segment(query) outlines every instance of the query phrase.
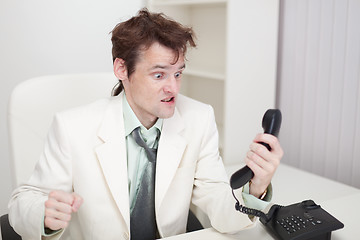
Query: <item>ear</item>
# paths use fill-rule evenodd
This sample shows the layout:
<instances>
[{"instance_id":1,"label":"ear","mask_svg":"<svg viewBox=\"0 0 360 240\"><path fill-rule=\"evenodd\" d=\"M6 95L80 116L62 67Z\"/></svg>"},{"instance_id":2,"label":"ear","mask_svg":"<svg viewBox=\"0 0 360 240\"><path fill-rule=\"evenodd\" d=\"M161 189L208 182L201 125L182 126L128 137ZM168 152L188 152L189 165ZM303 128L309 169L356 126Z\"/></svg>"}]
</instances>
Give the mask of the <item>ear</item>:
<instances>
[{"instance_id":1,"label":"ear","mask_svg":"<svg viewBox=\"0 0 360 240\"><path fill-rule=\"evenodd\" d=\"M123 81L128 79L127 68L125 65L125 61L124 60L120 58L116 58L114 62L113 67L114 73L115 75L118 79Z\"/></svg>"}]
</instances>

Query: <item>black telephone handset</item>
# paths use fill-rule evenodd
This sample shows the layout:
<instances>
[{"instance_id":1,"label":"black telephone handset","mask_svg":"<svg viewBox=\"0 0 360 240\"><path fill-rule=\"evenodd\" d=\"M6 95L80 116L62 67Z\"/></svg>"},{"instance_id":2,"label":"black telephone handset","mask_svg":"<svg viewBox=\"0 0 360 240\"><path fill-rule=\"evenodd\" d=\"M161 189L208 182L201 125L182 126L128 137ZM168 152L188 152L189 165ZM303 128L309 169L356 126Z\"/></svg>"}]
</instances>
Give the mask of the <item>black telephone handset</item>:
<instances>
[{"instance_id":1,"label":"black telephone handset","mask_svg":"<svg viewBox=\"0 0 360 240\"><path fill-rule=\"evenodd\" d=\"M331 215L323 209L312 200L307 200L287 206L282 206L275 204L271 207L267 214L259 210L248 208L240 204L234 193L234 189L238 189L250 181L253 176L252 171L246 166L233 174L230 179L230 184L234 198L236 199L235 209L248 215L256 216L260 218L260 222L264 225L266 230L276 239L281 240L330 240L332 231L343 228L344 224ZM278 136L281 123L281 114L280 110L274 109L270 109L264 114L262 125L264 129L264 132ZM270 146L265 143L261 143L270 150Z\"/></svg>"},{"instance_id":2,"label":"black telephone handset","mask_svg":"<svg viewBox=\"0 0 360 240\"><path fill-rule=\"evenodd\" d=\"M267 133L273 135L277 137L279 133L280 128L282 119L281 111L277 109L270 109L268 110L267 110L263 117L262 122L262 126L264 130L264 133ZM235 189L239 188L243 186L253 178L254 174L251 169L247 166L245 166L233 174L231 178L230 183L232 188ZM266 143L260 142L260 144L264 145L270 152L271 148L267 143Z\"/></svg>"}]
</instances>

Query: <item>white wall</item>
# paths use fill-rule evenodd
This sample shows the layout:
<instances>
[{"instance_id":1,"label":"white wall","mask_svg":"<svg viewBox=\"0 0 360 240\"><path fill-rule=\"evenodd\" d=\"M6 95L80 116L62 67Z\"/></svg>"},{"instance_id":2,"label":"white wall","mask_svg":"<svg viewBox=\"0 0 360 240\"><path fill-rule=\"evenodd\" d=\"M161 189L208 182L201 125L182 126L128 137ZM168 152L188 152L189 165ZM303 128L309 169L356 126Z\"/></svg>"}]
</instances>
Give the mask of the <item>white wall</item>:
<instances>
[{"instance_id":1,"label":"white wall","mask_svg":"<svg viewBox=\"0 0 360 240\"><path fill-rule=\"evenodd\" d=\"M144 4L144 0L109 0L105 1L87 0L65 0L61 1L51 0L0 0L0 7L0 137L0 214L7 212L7 203L12 190L11 173L9 169L9 156L7 134L7 105L10 94L15 85L31 77L53 74L112 71L112 65L110 32L117 23L128 18L136 13Z\"/></svg>"},{"instance_id":2,"label":"white wall","mask_svg":"<svg viewBox=\"0 0 360 240\"><path fill-rule=\"evenodd\" d=\"M248 146L253 140L256 133L263 131L261 124L262 118L267 109L275 108L277 53L278 29L279 0L258 0L254 1L242 0L228 0L228 36L227 43L228 53L226 61L227 67L226 78L225 95L224 142L224 153L223 157L226 164L232 164L241 162L248 151Z\"/></svg>"}]
</instances>

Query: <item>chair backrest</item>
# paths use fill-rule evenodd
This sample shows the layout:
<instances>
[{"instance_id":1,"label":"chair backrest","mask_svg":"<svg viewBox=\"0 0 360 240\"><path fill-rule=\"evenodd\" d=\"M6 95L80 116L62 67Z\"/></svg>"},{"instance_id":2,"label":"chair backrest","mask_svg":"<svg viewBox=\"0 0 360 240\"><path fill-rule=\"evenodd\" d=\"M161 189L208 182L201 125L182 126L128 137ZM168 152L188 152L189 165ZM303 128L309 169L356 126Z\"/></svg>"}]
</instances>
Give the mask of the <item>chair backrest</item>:
<instances>
[{"instance_id":1,"label":"chair backrest","mask_svg":"<svg viewBox=\"0 0 360 240\"><path fill-rule=\"evenodd\" d=\"M100 73L44 76L27 80L19 84L13 91L10 98L8 109L8 123L10 146L10 153L11 157L10 162L12 167L13 183L14 187L23 182L27 181L31 174L41 154L46 136L53 118L54 113L70 108L89 103L98 99L110 96L113 86L118 82L113 73L108 73Z\"/></svg>"}]
</instances>

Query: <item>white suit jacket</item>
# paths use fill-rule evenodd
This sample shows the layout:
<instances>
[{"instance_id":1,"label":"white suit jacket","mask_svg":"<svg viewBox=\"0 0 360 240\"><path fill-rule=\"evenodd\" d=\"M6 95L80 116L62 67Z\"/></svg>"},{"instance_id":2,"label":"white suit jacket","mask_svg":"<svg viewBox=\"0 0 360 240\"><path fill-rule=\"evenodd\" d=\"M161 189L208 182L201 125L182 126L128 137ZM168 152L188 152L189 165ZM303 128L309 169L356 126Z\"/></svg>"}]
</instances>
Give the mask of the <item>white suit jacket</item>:
<instances>
[{"instance_id":1,"label":"white suit jacket","mask_svg":"<svg viewBox=\"0 0 360 240\"><path fill-rule=\"evenodd\" d=\"M29 181L15 190L9 204L9 216L11 225L25 239L41 239L41 232L44 213L44 204L50 191L56 189L76 193L83 197L84 203L76 214L72 214L72 219L67 229L56 234L53 239L113 239L129 239L130 227L129 199L126 150L122 106L122 93L119 96L101 100L91 104L56 114L48 135L43 153ZM184 233L185 231L189 206L191 202L202 209L208 216L213 227L221 232L234 232L252 224L247 216L234 210L235 204L221 158L218 151L218 134L212 107L183 96L179 94L174 116L163 121L163 126L158 148L155 193L155 209L159 233L163 237Z\"/></svg>"}]
</instances>

